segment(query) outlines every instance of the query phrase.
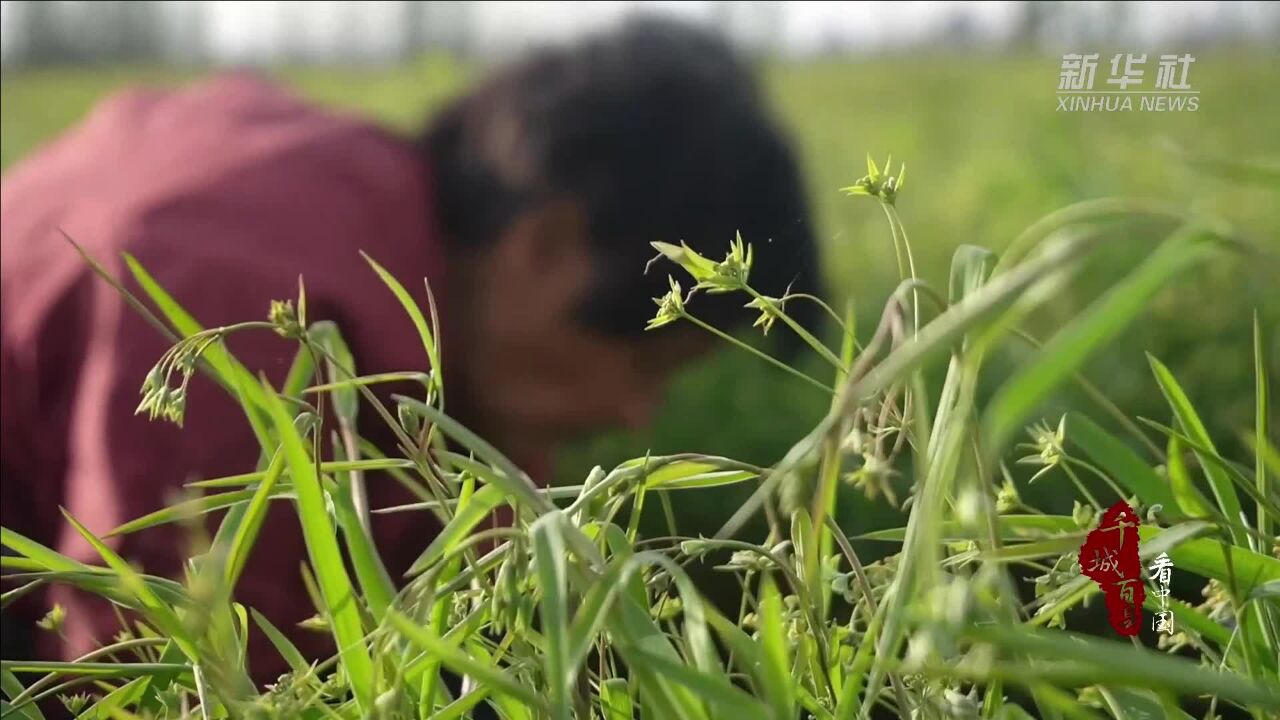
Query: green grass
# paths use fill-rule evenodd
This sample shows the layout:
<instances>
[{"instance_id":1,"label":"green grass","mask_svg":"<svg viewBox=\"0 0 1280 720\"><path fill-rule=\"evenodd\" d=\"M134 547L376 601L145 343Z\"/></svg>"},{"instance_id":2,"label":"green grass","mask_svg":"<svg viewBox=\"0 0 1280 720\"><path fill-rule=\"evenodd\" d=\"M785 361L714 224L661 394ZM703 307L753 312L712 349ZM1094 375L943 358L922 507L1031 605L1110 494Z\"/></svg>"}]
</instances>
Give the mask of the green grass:
<instances>
[{"instance_id":1,"label":"green grass","mask_svg":"<svg viewBox=\"0 0 1280 720\"><path fill-rule=\"evenodd\" d=\"M440 411L441 380L421 375L427 402L402 397L381 413L405 446L389 461L360 456L357 437L328 443L317 398L333 402L339 416L374 397L354 378L338 327L302 327L290 305L229 328L204 331L133 262L129 268L178 344L160 362L188 369L195 354L242 405L269 463L202 484L210 499L141 520L122 531L224 508L212 546L185 584L139 574L93 537L104 567L82 565L5 529L6 603L32 582L71 582L138 612L140 626L80 664L4 662L5 717L36 717L32 699L60 693L88 717L468 717L482 704L506 718L676 718L856 718L914 713L923 718L1118 718L1226 711L1260 720L1280 712L1280 548L1269 530L1280 510L1280 457L1269 434L1279 336L1274 288L1278 143L1260 119L1274 115L1274 58L1221 57L1198 65L1203 110L1191 115L1054 115L1052 61L938 58L768 69L768 86L800 139L838 309L850 298L857 309L793 366L834 390L820 393L737 347L678 380L667 410L649 433L603 438L566 454L558 488L539 490L497 450ZM1172 602L1178 635L1124 642L1090 624L1101 598L1073 560L1101 510L1124 497L1141 515L1142 562L1167 552L1179 576L1205 588L1203 603ZM304 528L317 613L339 652L311 667L267 619L233 603L235 581L266 503L293 504ZM391 588L362 523L362 473L393 467L418 488L445 530L424 549L406 586ZM287 73L309 95L362 108L401 128L413 127L419 108L461 88L465 73L441 61L384 73ZM137 72L8 75L3 83L5 160L69 123L106 90ZM262 385L220 342L230 332L279 332L299 348L288 388ZM739 246L726 257L664 264L683 287L714 285L751 299L749 253ZM251 687L241 655L250 617L294 669L266 694ZM426 309L406 307L405 340L436 350ZM473 533L486 511L505 502L517 511L511 529ZM151 408L157 422L192 413L165 384ZM864 170L866 151L908 160L911 180L897 188L898 164ZM662 306L668 322L696 321L698 297ZM897 253L909 253L924 286L909 286ZM459 697L441 680L444 670L470 678ZM1195 164L1158 144L1165 138L1203 158ZM789 319L764 305L782 333ZM444 452L445 436L467 453ZM893 512L884 496L907 501Z\"/></svg>"},{"instance_id":2,"label":"green grass","mask_svg":"<svg viewBox=\"0 0 1280 720\"><path fill-rule=\"evenodd\" d=\"M1221 455L1175 374L1152 357L1152 370L1176 423L1155 428L1175 444L1146 458L1087 420L1031 432L1037 476L1088 468L1111 488L1102 503L1080 486L1093 511L1048 514L1021 500L1006 478L1012 447L1041 404L1139 316L1158 288L1247 249L1202 218L1131 200L1083 202L1030 226L1002 256L969 245L956 255L947 299L904 272L875 330L862 345L846 324L838 356L811 336L812 355L832 362L828 410L775 461L763 467L712 455L644 456L588 474L580 485L540 490L498 450L442 412L443 382L423 377L429 402L396 396L394 413L365 391L332 324L304 325L305 296L272 305L268 320L204 330L131 258L128 268L178 341L145 384L152 420L182 423L187 379L200 361L237 399L260 441L265 470L201 484L229 498L120 528L117 533L227 507L208 552L200 553L183 585L143 575L69 515L66 520L100 553L105 567L84 566L7 529L0 529L11 581L74 584L135 612L134 626L111 645L73 663L3 661L6 715L38 718L37 701L55 694L81 717L469 718L481 704L506 719L617 717L712 718L1025 717L1096 717L1227 709L1261 720L1280 709L1279 547L1240 512L1245 491L1263 515L1280 510L1280 495L1269 483L1276 451L1260 432L1256 462ZM1207 582L1202 606L1170 601L1179 634L1126 642L1065 630L1097 588L1078 571L1077 547L1104 507L1124 499L1144 518L1137 552L1144 564L1165 552L1178 570ZM444 529L423 551L399 591L392 587L357 511L368 502L351 471L388 467L350 454L359 439L325 441L323 398L352 414L356 387L402 440L400 464ZM303 527L317 618L333 637L337 654L311 666L268 619L239 605L225 558L254 550L244 534L266 501L291 500ZM1144 216L1163 220L1165 240L1004 378L988 403L976 391L987 360L1086 266L1116 222ZM841 478L880 490L894 467L915 475L905 526L860 538L892 545L889 555L867 563L838 524ZM733 292L752 297L750 247L738 241L719 262L655 243L692 290L673 286L651 325L697 321L698 292ZM255 378L225 349L224 338L238 332L274 332L314 359L283 392ZM732 485L750 494L715 534L689 534L670 513L671 493L720 496ZM264 692L254 689L244 657L250 614L292 669ZM904 185L868 160L869 174L846 190L882 207L905 256L912 251L894 204ZM736 613L717 604L690 571L713 563L742 589ZM635 521L651 495L668 510L666 531L646 536ZM476 533L477 523L500 503L515 510L513 526ZM1266 374L1256 374L1252 396L1260 429L1270 413ZM1265 368L1264 330L1253 321L1254 368ZM762 316L792 326L783 305L764 302ZM467 677L458 697L441 681L444 670ZM1175 468L1189 477L1164 489L1160 467ZM926 374L945 367L940 392L930 392ZM426 348L437 347L430 327L417 323ZM1175 443L1194 449L1193 469Z\"/></svg>"},{"instance_id":3,"label":"green grass","mask_svg":"<svg viewBox=\"0 0 1280 720\"><path fill-rule=\"evenodd\" d=\"M871 326L897 275L892 246L882 241L882 217L875 208L848 202L837 190L862 173L864 155L896 155L911 165L913 190L898 207L913 236L919 275L936 283L945 280L954 248L967 242L1001 250L1022 228L1055 209L1086 198L1121 195L1151 197L1229 218L1241 233L1280 252L1280 213L1267 186L1225 182L1182 160L1169 146L1208 155L1280 168L1280 136L1268 119L1280 116L1280 98L1260 90L1280 83L1275 54L1236 54L1221 48L1199 54L1190 80L1204 95L1196 113L1056 113L1057 62L1052 57L929 56L765 66L763 82L801 155L824 254L824 269L838 308L846 295L855 301L861 328ZM1247 354L1248 316L1257 306L1266 326L1280 324L1280 306L1265 274L1249 263L1226 263L1160 293L1144 318L1089 368L1100 390L1136 413L1157 411L1159 391L1146 374L1141 352L1149 350L1192 379L1189 384L1214 426L1230 432L1250 422L1247 386L1235 366L1217 360L1222 353ZM654 430L639 436L615 437L562 457L560 477L566 481L585 472L603 454L620 460L646 450L675 451L696 447L764 462L781 450L771 439L780 422L796 432L821 412L821 397L806 399L767 371L740 383L747 361L721 358L687 376ZM178 83L199 73L143 68L11 72L0 86L0 166L5 168L82 117L97 99L130 82ZM411 65L383 70L304 69L277 73L310 98L364 114L400 131L411 132L445 99L464 89L477 72L452 60L431 57ZM1138 233L1098 260L1103 269L1129 266L1154 246L1150 233ZM1084 283L1043 313L1038 326L1053 328L1098 290ZM778 408L767 423L753 421L763 408ZM1076 398L1068 394L1060 400L1068 408Z\"/></svg>"}]
</instances>

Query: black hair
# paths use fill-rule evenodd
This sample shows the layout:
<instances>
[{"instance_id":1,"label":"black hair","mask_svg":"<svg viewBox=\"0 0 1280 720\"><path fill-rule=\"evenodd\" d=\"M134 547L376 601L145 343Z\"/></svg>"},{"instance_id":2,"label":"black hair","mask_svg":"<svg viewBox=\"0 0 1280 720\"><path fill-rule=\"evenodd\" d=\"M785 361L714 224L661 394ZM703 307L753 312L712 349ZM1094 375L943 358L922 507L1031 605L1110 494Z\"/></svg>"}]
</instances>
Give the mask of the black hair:
<instances>
[{"instance_id":1,"label":"black hair","mask_svg":"<svg viewBox=\"0 0 1280 720\"><path fill-rule=\"evenodd\" d=\"M816 294L819 286L815 243L797 162L761 97L751 71L718 36L698 28L664 20L640 19L571 45L543 49L498 72L446 108L427 129L422 145L435 176L435 201L450 251L486 246L520 211L549 197L570 197L583 205L598 272L596 287L582 307L581 320L593 329L615 335L639 334L656 309L651 298L665 294L670 273L686 288L692 283L682 270L663 260L646 274L646 262L655 255L650 241L684 242L703 255L720 261L737 233L755 249L751 285L767 296L779 297L788 289ZM746 296L701 294L689 305L691 311L723 328L754 316L742 308ZM810 324L813 304L791 303L786 308Z\"/></svg>"}]
</instances>

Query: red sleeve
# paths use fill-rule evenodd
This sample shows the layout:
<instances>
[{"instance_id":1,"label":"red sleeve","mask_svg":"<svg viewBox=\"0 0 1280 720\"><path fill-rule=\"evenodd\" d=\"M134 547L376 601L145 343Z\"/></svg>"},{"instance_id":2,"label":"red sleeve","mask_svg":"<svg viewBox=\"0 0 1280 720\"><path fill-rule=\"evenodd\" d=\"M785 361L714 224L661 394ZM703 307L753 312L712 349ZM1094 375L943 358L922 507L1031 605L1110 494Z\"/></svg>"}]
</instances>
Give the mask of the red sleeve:
<instances>
[{"instance_id":1,"label":"red sleeve","mask_svg":"<svg viewBox=\"0 0 1280 720\"><path fill-rule=\"evenodd\" d=\"M296 298L298 275L306 277L310 320L335 319L353 350L359 373L426 370L426 356L403 309L357 253L362 248L399 278L422 308L426 308L425 276L443 301L442 257L433 231L426 174L410 146L362 123L322 113L257 81L233 78L180 94L118 105L120 112L98 114L67 161L11 201L9 177L5 189L6 269L15 241L29 254L26 276L47 277L45 258L76 257L54 232L60 226L83 244L118 277L128 276L118 254L128 250L205 327L265 319L271 299ZM134 415L145 374L169 347L167 341L96 279L75 329L51 327L49 335L74 336L85 348L83 365L63 382L74 385L67 414L65 475L62 503L94 532L101 533L171 503L186 481L253 471L259 454L256 441L236 402L203 375L192 378L184 428ZM262 612L312 656L327 655L328 636L296 631L293 625L314 613L299 576L306 552L292 505L276 501L239 584L235 599ZM186 534L174 526L113 539L114 547L149 574L180 577L189 551ZM52 598L68 606L68 641L61 654L75 654L109 641L118 629L114 611L62 588ZM434 524L411 512L375 518L374 538L395 577L430 540ZM232 337L230 349L252 373L262 371L279 386L298 345L264 329ZM268 681L285 668L268 643L256 636L250 640L254 678ZM57 547L81 560L97 562L96 553L58 519ZM408 502L395 483L370 478L371 503L376 506ZM49 213L20 209L44 195L59 200ZM380 420L372 414L359 430L375 431ZM14 292L13 270L6 270L6 293ZM10 228L24 229L25 238L11 238ZM56 227L44 227L44 214L56 219ZM86 272L82 267L58 265L58 270Z\"/></svg>"}]
</instances>

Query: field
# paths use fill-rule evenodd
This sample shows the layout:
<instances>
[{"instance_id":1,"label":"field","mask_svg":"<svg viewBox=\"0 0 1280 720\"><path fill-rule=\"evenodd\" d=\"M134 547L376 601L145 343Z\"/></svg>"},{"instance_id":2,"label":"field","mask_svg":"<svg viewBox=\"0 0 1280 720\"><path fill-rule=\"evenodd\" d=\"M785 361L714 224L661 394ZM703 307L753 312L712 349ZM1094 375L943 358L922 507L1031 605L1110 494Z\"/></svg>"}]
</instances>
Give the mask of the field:
<instances>
[{"instance_id":1,"label":"field","mask_svg":"<svg viewBox=\"0 0 1280 720\"><path fill-rule=\"evenodd\" d=\"M1214 514L1218 537L1234 545L1225 569L1198 525L1177 562L1190 562L1220 589L1237 581L1231 558L1275 573L1266 522L1251 541L1232 516L1227 489L1252 472L1264 507L1277 502L1261 477L1266 460L1256 459L1250 433L1266 429L1267 405L1255 390L1259 378L1280 378L1280 97L1275 56L1203 52L1191 74L1201 108L1193 113L1055 113L1058 61L1051 57L919 56L765 66L763 82L799 148L822 241L831 305L856 308L857 340L870 343L886 301L900 282L889 224L876 202L839 191L868 174L867 154L910 167L909 181L893 206L909 234L919 274L946 297L949 280L975 277L973 262L955 252L965 244L1001 252L1028 226L1066 205L1099 198L1145 198L1176 208L1179 213L1223 218L1254 250L1208 254L1169 251L1170 224L1141 220L1109 228L1070 284L1047 284L1053 295L1018 318L1042 342L1067 327L1049 355L1010 335L971 367L908 361L874 391L956 400L953 408L975 413L972 425L940 408L935 431L993 452L1032 441L1036 452L1056 451L1053 435L1023 430L1041 419L1052 429L1064 412L1084 410L1118 440L1114 445L1145 453L1144 444L1178 456L1158 427L1139 423L1137 433L1107 412L1180 428L1204 471L1200 495L1183 485L1173 488L1183 518L1154 546L1185 540L1178 531ZM896 474L835 486L839 459L815 458L817 485L760 472L782 486L778 507L792 513L780 523L756 516L741 532L757 543L766 531L772 544L791 537L793 548L780 553L793 594L739 553L769 556L760 546L699 545L756 494L756 483L729 484L686 494L677 510L652 503L621 539L591 536L613 559L638 532L662 535L669 523L694 545L679 544L685 558L735 549L731 562L743 583L691 562L684 565L709 599L708 618L697 618L684 589L671 589L684 575L669 568L645 579L655 616L675 642L682 657L674 659L652 649L647 625L618 609L618 618L591 604L621 572L619 563L594 576L581 518L614 517L583 500L582 515L559 526L562 516L548 509L522 529L519 552L529 552L544 624L576 608L597 609L627 665L638 670L620 687L602 662L591 688L550 683L551 708L509 684L547 682L539 671L511 659L504 673L487 673L467 663L494 650L477 642L450 649L430 631L381 606L397 637L480 679L506 717L569 717L556 703L600 703L602 715L631 718L630 711L609 714L610 695L680 712L669 717L720 717L738 707L745 715L790 718L794 706L815 716L848 717L871 667L860 709L921 707L921 717L978 717L964 714L965 701L986 700L982 717L1020 717L996 713L1002 682L1036 716L1099 717L1073 709L1074 696L1058 688L1093 679L1103 696L1094 705L1115 717L1137 717L1175 692L1261 709L1280 707L1280 688L1241 680L1268 677L1280 610L1248 614L1244 649L1207 651L1236 673L1196 677L1189 663L1136 667L1148 661L1118 643L1073 656L1079 646L1047 634L1002 629L987 634L966 623L948 625L941 595L950 588L964 595L964 608L989 619L1011 610L990 595L1010 588L986 572L999 564L983 555L965 582L948 585L937 565L939 547L957 551L953 530L973 518L963 511L964 482L970 477L991 480L1000 476L982 462L997 456L978 452L979 468L969 468L956 449L957 474L943 486L909 450ZM656 458L694 451L768 469L788 457L803 437L828 438L833 396L802 391L802 385L744 353L732 349L687 371L677 381L654 428L639 434L607 434L560 453L557 483L573 492L596 464L608 469L649 452ZM5 75L0 87L0 162L6 168L80 117L106 92L133 82L179 83L193 74L149 69L46 70ZM357 111L410 133L431 109L465 87L474 70L442 58L426 58L411 67L281 70L279 76L314 99ZM1113 481L1132 491L1146 510L1159 498L1176 499L1163 489L1142 484L1186 473L1173 459L1143 456L1137 479L1098 459L1101 454L1130 471L1123 453L1087 454L1104 469L1083 479L1056 470L1030 486L1026 478L1058 463L1007 466L1024 504L1043 512L1056 529L1077 531L1088 493L1108 493ZM836 613L835 587L817 564L836 554L875 566L869 576L875 592L854 589L856 573L840 574L855 613L915 591L939 593L848 632L821 633L797 606ZM495 601L493 615L476 622L513 638L512 655L549 652L547 674L581 662L601 625L575 626L571 638L530 632L528 607L518 612ZM1013 658L1060 658L1072 664L1024 674L987 667L962 680L928 661L909 672L871 659L875 653L949 662L949 652L978 646ZM831 505L807 500L819 487L839 494L836 524L851 536L906 526L909 514L869 495L886 484L899 500L911 494L913 481L940 494L920 493L910 511L920 530L885 536L905 545L858 537L834 549L831 529L819 519ZM759 661L739 677L702 655L707 628L726 646ZM1080 536L1027 549L1027 568L1047 570L1053 592L1057 559L1079 545ZM410 692L375 669L348 675L358 707L369 708L369 687ZM752 637L721 625L712 606L732 617L743 588L753 604ZM1136 306L1112 306L1116 317L1132 316L1122 327L1089 312L1095 302L1142 297ZM1277 582L1260 573L1242 597L1274 605ZM848 644L852 671L843 677L824 662L844 668L821 646ZM956 312L941 315L934 325L971 332L979 320ZM458 572L446 559L459 552L456 536L425 564ZM504 494L520 497L523 489L504 485L502 462L481 455ZM663 603L679 595L687 623L664 622ZM1072 629L1099 625L1100 602L1073 620ZM690 692L706 697L710 715L685 712ZM664 481L678 484L709 469L675 468ZM801 361L800 369L823 378L830 373L818 358ZM738 695L732 683L748 682L764 710ZM947 678L947 692L933 697L918 683ZM307 457L290 458L290 474L304 475ZM638 506L652 475L628 491ZM1196 626L1204 637L1222 641L1221 628ZM342 662L362 669L369 659L343 653ZM1130 691L1104 688L1107 670ZM672 667L677 661L698 667L686 677ZM551 560L571 548L570 566ZM412 689L413 700L426 707L433 701ZM423 420L437 420L430 407L418 408ZM964 386L960 400L939 391ZM1152 283L1146 296L1136 288L1141 277ZM877 562L901 546L900 560ZM827 338L834 349L843 339L835 331ZM234 687L237 678L220 678L222 689ZM902 419L917 431L924 418ZM817 649L796 636L812 633ZM1056 598L1072 608L1080 599Z\"/></svg>"},{"instance_id":2,"label":"field","mask_svg":"<svg viewBox=\"0 0 1280 720\"><path fill-rule=\"evenodd\" d=\"M952 253L963 242L999 250L1033 220L1072 202L1106 196L1150 197L1223 216L1253 241L1280 249L1280 211L1272 188L1223 181L1184 161L1182 152L1238 161L1280 162L1280 97L1264 91L1278 80L1273 56L1239 56L1217 52L1199 57L1190 80L1203 93L1201 109L1193 113L1056 113L1057 62L1054 58L920 57L767 66L762 76L800 150L825 252L826 275L836 307L848 296L856 302L861 327L870 328L896 279L892 247L879 212L838 192L864 173L864 156L894 156L911 167L912 187L899 204L904 222L911 230L920 275L944 288ZM1248 324L1252 307L1261 310L1265 325L1280 325L1280 300L1264 267L1227 262L1171 285L1125 337L1100 358L1088 375L1109 395L1136 414L1159 407L1156 389L1145 372L1142 350L1167 359L1211 414L1211 426L1230 432L1248 421ZM648 448L656 452L695 449L767 464L822 411L822 399L792 392L796 386L745 358L722 358L684 378L654 431L646 437L613 438L562 459L564 480L580 477L593 464L634 456ZM175 83L194 73L115 68L9 74L0 88L0 166L6 167L83 116L97 99L130 82ZM465 87L475 71L446 59L428 58L415 65L383 70L288 70L277 73L311 98L368 115L407 133L413 131L434 107ZM1149 238L1137 237L1108 253L1100 272L1118 272L1151 249ZM1088 286L1060 298L1042 321L1049 327L1089 299Z\"/></svg>"}]
</instances>

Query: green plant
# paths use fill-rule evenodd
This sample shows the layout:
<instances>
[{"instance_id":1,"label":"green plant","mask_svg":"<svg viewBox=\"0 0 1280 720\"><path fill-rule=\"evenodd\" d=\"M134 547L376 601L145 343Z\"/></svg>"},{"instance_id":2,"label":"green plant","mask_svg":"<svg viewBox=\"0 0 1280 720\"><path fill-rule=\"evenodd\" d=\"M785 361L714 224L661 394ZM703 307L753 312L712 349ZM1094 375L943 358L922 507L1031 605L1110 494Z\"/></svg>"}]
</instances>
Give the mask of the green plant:
<instances>
[{"instance_id":1,"label":"green plant","mask_svg":"<svg viewBox=\"0 0 1280 720\"><path fill-rule=\"evenodd\" d=\"M68 517L103 555L104 567L85 566L4 529L6 577L24 584L5 593L5 603L40 583L67 581L136 612L138 625L116 643L74 663L4 662L5 717L39 717L34 701L57 694L83 717L470 717L483 704L504 718L801 718L866 718L877 712L919 718L1187 716L1178 703L1207 698L1210 710L1238 707L1260 720L1279 709L1280 553L1274 533L1280 454L1268 440L1269 405L1261 326L1255 321L1256 416L1250 465L1221 456L1172 372L1150 360L1175 422L1140 427L1099 393L1099 406L1142 450L1077 413L1029 432L1040 483L1066 476L1087 502L1074 516L1045 515L1024 504L1007 466L1009 452L1044 400L1067 381L1090 387L1080 372L1087 358L1124 330L1165 282L1237 244L1226 230L1145 201L1100 200L1069 207L1033 225L1001 256L971 245L956 250L946 298L916 276L909 241L894 207L903 178L868 161L869 174L848 191L880 202L889 223L902 277L870 339L859 344L852 314L822 305L841 333L834 352L787 315L788 303L823 301L807 295L763 296L750 287L751 246L738 237L719 263L668 243L654 247L693 281L687 293L673 276L650 328L690 321L785 370L831 399L827 415L769 468L698 453L643 457L591 472L579 486L538 488L500 452L443 412L446 384L438 372L361 377L334 326L307 323L305 289L294 303L273 303L268 321L204 330L131 258L128 266L178 341L148 378L140 411L180 423L188 378L204 369L239 400L266 458L255 473L196 483L210 494L129 523L118 534L225 510L212 544L184 583L143 575ZM1143 559L1167 552L1177 568L1209 582L1203 606L1172 601L1179 632L1153 648L1064 630L1072 612L1097 594L1073 557L1098 510L1120 498L1140 509ZM234 602L234 589L269 502L293 502L305 534L319 625L333 634L338 654L312 664L263 616ZM1028 342L1021 324L1071 281L1108 225L1140 215L1170 227L1168 239L1050 338L980 408L976 390L986 360L1008 341ZM743 293L765 333L778 324L797 334L827 366L829 381L804 373L697 319L697 296L702 293ZM640 515L656 501L671 519L669 495L751 484L751 499L713 536L641 535ZM837 488L845 482L910 508L906 527L865 535L900 548L886 558L865 564L836 523ZM368 512L432 512L445 528L422 553L402 587L391 581L368 535ZM268 329L300 347L286 386L274 388L238 363L221 342L228 333ZM269 636L292 670L263 693L243 669L250 620ZM417 489L422 502L401 508L367 508L361 475L386 470ZM736 614L707 602L686 568L712 562L743 588ZM368 457L354 423L361 400L372 404L400 442L396 457ZM441 352L428 321L393 275L369 260L411 317L432 368ZM368 387L406 376L422 382L422 398L400 396L387 408ZM512 526L476 530L502 504L514 509ZM742 537L744 522L760 513L768 520L765 537ZM946 376L934 400L924 373L941 364ZM457 695L442 681L445 671L468 678ZM325 403L332 404L338 427L325 426Z\"/></svg>"}]
</instances>

